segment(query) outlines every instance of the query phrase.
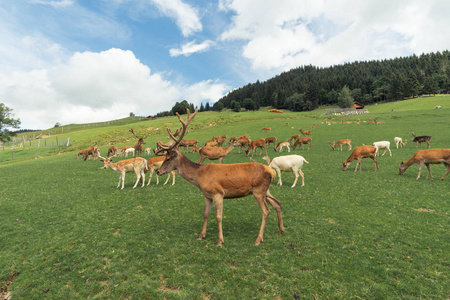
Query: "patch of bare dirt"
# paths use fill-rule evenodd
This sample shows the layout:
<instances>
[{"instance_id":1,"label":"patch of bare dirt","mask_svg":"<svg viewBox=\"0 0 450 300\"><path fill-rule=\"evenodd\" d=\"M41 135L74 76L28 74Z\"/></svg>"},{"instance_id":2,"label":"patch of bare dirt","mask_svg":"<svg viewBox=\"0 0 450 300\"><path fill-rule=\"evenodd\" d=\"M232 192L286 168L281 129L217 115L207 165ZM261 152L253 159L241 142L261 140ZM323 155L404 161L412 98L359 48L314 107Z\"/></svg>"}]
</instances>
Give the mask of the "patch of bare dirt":
<instances>
[{"instance_id":1,"label":"patch of bare dirt","mask_svg":"<svg viewBox=\"0 0 450 300\"><path fill-rule=\"evenodd\" d=\"M17 274L13 274L3 282L0 283L0 300L7 300L11 299L11 294L8 290L8 289L13 281L17 276Z\"/></svg>"}]
</instances>

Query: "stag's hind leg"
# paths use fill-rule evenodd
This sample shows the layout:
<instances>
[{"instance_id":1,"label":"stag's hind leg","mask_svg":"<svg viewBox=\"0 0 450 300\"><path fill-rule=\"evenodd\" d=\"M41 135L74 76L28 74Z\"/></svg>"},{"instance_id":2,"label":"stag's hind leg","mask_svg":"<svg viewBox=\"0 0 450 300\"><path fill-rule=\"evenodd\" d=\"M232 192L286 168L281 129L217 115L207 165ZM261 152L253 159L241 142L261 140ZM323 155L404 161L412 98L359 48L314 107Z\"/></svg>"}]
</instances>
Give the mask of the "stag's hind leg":
<instances>
[{"instance_id":1,"label":"stag's hind leg","mask_svg":"<svg viewBox=\"0 0 450 300\"><path fill-rule=\"evenodd\" d=\"M444 165L447 169L447 172L445 174L441 179L441 180L445 180L444 179L450 172L450 164L448 163L444 163Z\"/></svg>"},{"instance_id":2,"label":"stag's hind leg","mask_svg":"<svg viewBox=\"0 0 450 300\"><path fill-rule=\"evenodd\" d=\"M284 232L284 228L282 219L281 206L281 202L270 194L269 189L266 193L266 201L276 210L278 221L279 229L278 233L280 236Z\"/></svg>"},{"instance_id":3,"label":"stag's hind leg","mask_svg":"<svg viewBox=\"0 0 450 300\"><path fill-rule=\"evenodd\" d=\"M201 233L198 239L200 240L204 239L206 235L207 221L209 216L212 203L212 200L205 197L204 217L204 219L203 226L201 232Z\"/></svg>"},{"instance_id":4,"label":"stag's hind leg","mask_svg":"<svg viewBox=\"0 0 450 300\"><path fill-rule=\"evenodd\" d=\"M267 205L267 198L266 193L265 193L261 191L254 191L253 194L261 210L262 216L262 221L259 233L255 242L255 245L260 245L261 242L263 242L263 237L264 231L268 216L270 212L270 211Z\"/></svg>"}]
</instances>

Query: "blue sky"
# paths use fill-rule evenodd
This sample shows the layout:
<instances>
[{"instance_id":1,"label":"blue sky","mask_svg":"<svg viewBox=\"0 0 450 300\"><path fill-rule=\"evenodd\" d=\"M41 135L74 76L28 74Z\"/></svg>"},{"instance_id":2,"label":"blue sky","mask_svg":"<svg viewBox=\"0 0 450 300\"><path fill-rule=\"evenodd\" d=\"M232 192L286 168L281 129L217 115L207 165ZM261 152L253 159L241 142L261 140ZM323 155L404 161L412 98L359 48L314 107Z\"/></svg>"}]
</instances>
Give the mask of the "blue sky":
<instances>
[{"instance_id":1,"label":"blue sky","mask_svg":"<svg viewBox=\"0 0 450 300\"><path fill-rule=\"evenodd\" d=\"M310 64L323 67L355 61L385 59L450 49L450 17L450 0L364 0L220 0L216 1L160 0L0 0L0 102L13 109L16 118L20 118L23 128L35 129L52 127L57 122L63 124L105 121L128 116L130 112L140 115L149 115L168 110L177 102L184 100L199 106L203 102L215 102L229 91L257 80L264 81L292 68Z\"/></svg>"}]
</instances>

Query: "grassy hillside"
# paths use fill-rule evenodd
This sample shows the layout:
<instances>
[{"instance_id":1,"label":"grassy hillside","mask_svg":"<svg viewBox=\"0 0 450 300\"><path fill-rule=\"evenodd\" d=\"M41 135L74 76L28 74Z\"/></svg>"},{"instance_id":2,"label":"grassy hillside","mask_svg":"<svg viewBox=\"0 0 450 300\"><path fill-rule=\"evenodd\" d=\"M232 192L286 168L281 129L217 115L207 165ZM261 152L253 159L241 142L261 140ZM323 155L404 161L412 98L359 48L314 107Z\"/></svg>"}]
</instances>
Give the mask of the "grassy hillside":
<instances>
[{"instance_id":1,"label":"grassy hillside","mask_svg":"<svg viewBox=\"0 0 450 300\"><path fill-rule=\"evenodd\" d=\"M58 154L32 159L2 160L0 164L0 216L2 223L0 234L0 291L11 293L13 299L84 299L88 298L175 299L292 298L297 294L301 299L348 298L408 298L447 299L450 295L448 247L450 176L443 181L438 180L446 172L443 165L432 165L433 181L425 168L417 181L417 166L410 167L402 177L398 175L398 165L412 156L418 148L410 140L403 149L396 149L392 139L396 136L409 140L413 131L420 135L432 135L431 148L450 148L449 126L450 97L436 97L411 100L369 107L370 114L342 117L321 114L329 107L316 112L275 114L264 111L241 113L199 113L191 124L186 138L197 139L203 143L214 135L250 135L252 139L271 136L285 140L302 128L313 127L311 151L297 149L290 153L304 156L309 163L304 165L305 187L290 188L295 177L290 173L282 173L283 186L271 185L271 193L281 201L285 233L278 237L276 215L273 208L268 220L262 246L253 246L261 221L261 211L252 196L224 201L224 247L216 248L217 228L213 209L210 214L206 240L196 240L202 227L204 199L197 188L177 175L175 186L155 185L155 177L149 187L131 189L136 179L132 173L127 175L124 190L116 189L119 175L111 170L103 170L99 161L75 160L77 150L95 143L105 155L110 143L123 145L135 142L129 132L130 124L90 128L62 134L60 139L70 135L72 146ZM350 155L350 151L332 151L327 141L351 138L353 147L381 140L391 141L392 157L388 154L378 157L380 169L375 172L372 160L363 158L361 172L354 173L355 162L343 173L342 162ZM148 134L146 144L153 148L157 140L167 141L165 127L179 128L178 119L170 118L132 123L136 132ZM225 163L249 162L248 158L236 149L224 159ZM271 158L288 153L275 153L271 147L267 152ZM197 153L187 153L188 158L195 161L200 157ZM369 124L369 117L385 123ZM272 132L261 132L261 127L272 127ZM260 155L254 160L262 162Z\"/></svg>"}]
</instances>

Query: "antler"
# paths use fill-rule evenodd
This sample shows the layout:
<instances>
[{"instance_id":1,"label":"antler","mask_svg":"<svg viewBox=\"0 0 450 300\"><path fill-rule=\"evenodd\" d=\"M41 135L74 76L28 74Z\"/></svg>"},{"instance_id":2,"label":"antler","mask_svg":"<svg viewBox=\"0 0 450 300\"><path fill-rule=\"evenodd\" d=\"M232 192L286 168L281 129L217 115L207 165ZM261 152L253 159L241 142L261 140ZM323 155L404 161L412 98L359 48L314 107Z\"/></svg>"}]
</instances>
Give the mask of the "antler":
<instances>
[{"instance_id":1,"label":"antler","mask_svg":"<svg viewBox=\"0 0 450 300\"><path fill-rule=\"evenodd\" d=\"M134 135L134 131L132 127L129 131L130 132L138 139L140 138L135 134Z\"/></svg>"},{"instance_id":2,"label":"antler","mask_svg":"<svg viewBox=\"0 0 450 300\"><path fill-rule=\"evenodd\" d=\"M154 152L156 153L154 154L158 155L164 151L168 151L173 149L179 145L183 138L186 133L187 127L196 115L198 111L198 109L196 109L194 113L191 115L189 109L187 109L187 119L184 121L182 120L180 115L177 112L176 114L178 118L182 125L182 127L178 129L173 134L169 127L167 129L170 139L174 142L169 145L166 145L161 142L157 142L158 150Z\"/></svg>"}]
</instances>

